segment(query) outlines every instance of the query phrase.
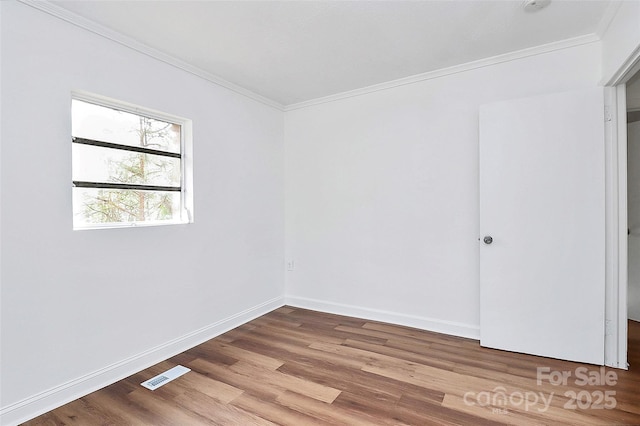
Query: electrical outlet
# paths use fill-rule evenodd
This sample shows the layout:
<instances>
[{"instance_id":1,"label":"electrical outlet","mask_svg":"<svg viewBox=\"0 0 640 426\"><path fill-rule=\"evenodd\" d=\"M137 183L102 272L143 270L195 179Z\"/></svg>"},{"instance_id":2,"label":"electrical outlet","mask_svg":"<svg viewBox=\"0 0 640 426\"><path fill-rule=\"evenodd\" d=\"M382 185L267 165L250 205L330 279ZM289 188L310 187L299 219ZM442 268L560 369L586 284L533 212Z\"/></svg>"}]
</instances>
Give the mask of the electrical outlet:
<instances>
[{"instance_id":1,"label":"electrical outlet","mask_svg":"<svg viewBox=\"0 0 640 426\"><path fill-rule=\"evenodd\" d=\"M294 261L292 260L288 260L287 263L287 270L289 271L293 271L295 267Z\"/></svg>"}]
</instances>

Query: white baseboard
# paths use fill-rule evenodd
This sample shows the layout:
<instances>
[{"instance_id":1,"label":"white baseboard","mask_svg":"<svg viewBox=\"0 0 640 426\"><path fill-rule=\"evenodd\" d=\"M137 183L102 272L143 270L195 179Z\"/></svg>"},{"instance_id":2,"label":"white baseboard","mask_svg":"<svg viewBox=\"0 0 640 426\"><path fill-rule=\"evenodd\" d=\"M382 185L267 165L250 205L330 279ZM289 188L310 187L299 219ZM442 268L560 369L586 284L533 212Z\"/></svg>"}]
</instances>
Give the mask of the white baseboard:
<instances>
[{"instance_id":1,"label":"white baseboard","mask_svg":"<svg viewBox=\"0 0 640 426\"><path fill-rule=\"evenodd\" d=\"M284 297L277 297L212 324L128 358L20 401L0 408L0 425L5 426L14 426L109 385L200 344L284 305Z\"/></svg>"},{"instance_id":2,"label":"white baseboard","mask_svg":"<svg viewBox=\"0 0 640 426\"><path fill-rule=\"evenodd\" d=\"M389 323L406 326L429 331L473 339L480 340L480 329L478 325L468 324L393 312L320 300L293 296L285 296L285 303L286 305L341 315Z\"/></svg>"}]
</instances>

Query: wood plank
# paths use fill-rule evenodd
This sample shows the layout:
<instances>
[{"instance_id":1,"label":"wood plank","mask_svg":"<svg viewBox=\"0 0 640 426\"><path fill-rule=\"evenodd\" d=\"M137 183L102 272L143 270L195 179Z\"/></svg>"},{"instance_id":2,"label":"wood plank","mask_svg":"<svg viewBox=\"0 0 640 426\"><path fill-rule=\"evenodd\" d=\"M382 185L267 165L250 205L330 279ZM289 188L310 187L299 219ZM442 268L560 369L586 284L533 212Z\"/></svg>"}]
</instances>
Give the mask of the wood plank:
<instances>
[{"instance_id":1,"label":"wood plank","mask_svg":"<svg viewBox=\"0 0 640 426\"><path fill-rule=\"evenodd\" d=\"M289 389L295 389L296 392L307 397L330 404L340 394L340 390L298 377L285 374L279 371L275 371L259 368L240 361L229 369L241 374L245 374L251 377L255 380L270 386L275 389L282 389L283 392Z\"/></svg>"},{"instance_id":2,"label":"wood plank","mask_svg":"<svg viewBox=\"0 0 640 426\"><path fill-rule=\"evenodd\" d=\"M263 368L275 370L284 364L284 361L270 357L251 351L228 344L221 343L214 340L209 341L200 346L206 346L211 350L230 357L238 361L243 361L249 364ZM230 364L231 365L235 364L235 362Z\"/></svg>"},{"instance_id":3,"label":"wood plank","mask_svg":"<svg viewBox=\"0 0 640 426\"><path fill-rule=\"evenodd\" d=\"M232 405L244 409L245 411L255 413L261 417L278 424L289 425L303 425L307 426L320 425L326 424L320 420L305 413L301 413L288 407L281 405L274 401L266 401L255 397L247 393L241 396L232 402Z\"/></svg>"},{"instance_id":4,"label":"wood plank","mask_svg":"<svg viewBox=\"0 0 640 426\"><path fill-rule=\"evenodd\" d=\"M328 404L300 395L293 391L287 391L278 397L277 401L281 404L302 413L305 413L330 424L340 425L363 426L391 424L389 420L376 414L363 413L350 409Z\"/></svg>"}]
</instances>

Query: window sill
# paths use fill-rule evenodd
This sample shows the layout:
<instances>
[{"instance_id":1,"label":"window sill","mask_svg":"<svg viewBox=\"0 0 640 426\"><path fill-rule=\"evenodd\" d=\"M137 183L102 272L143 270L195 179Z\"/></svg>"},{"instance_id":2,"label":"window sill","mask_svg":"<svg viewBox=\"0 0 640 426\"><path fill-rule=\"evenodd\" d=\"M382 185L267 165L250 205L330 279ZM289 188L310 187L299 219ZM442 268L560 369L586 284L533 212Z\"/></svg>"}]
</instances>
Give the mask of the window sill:
<instances>
[{"instance_id":1,"label":"window sill","mask_svg":"<svg viewBox=\"0 0 640 426\"><path fill-rule=\"evenodd\" d=\"M116 229L131 228L152 227L159 226L182 225L192 223L192 221L184 220L164 220L162 221L153 221L131 222L100 223L83 225L78 226L74 225L73 228L74 231L92 230L99 229Z\"/></svg>"}]
</instances>

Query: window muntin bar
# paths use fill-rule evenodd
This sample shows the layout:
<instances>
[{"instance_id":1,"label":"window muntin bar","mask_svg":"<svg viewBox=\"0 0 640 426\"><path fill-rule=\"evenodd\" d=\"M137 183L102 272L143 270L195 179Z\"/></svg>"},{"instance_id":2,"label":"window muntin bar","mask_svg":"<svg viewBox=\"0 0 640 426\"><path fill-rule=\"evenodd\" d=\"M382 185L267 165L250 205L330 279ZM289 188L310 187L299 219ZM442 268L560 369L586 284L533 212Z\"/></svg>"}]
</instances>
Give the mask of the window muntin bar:
<instances>
[{"instance_id":1,"label":"window muntin bar","mask_svg":"<svg viewBox=\"0 0 640 426\"><path fill-rule=\"evenodd\" d=\"M114 143L83 138L73 137L72 142L79 144L108 148L112 149L116 149L149 154L165 156L175 158L181 158L181 154L172 152L163 151L136 146L125 145Z\"/></svg>"}]
</instances>

